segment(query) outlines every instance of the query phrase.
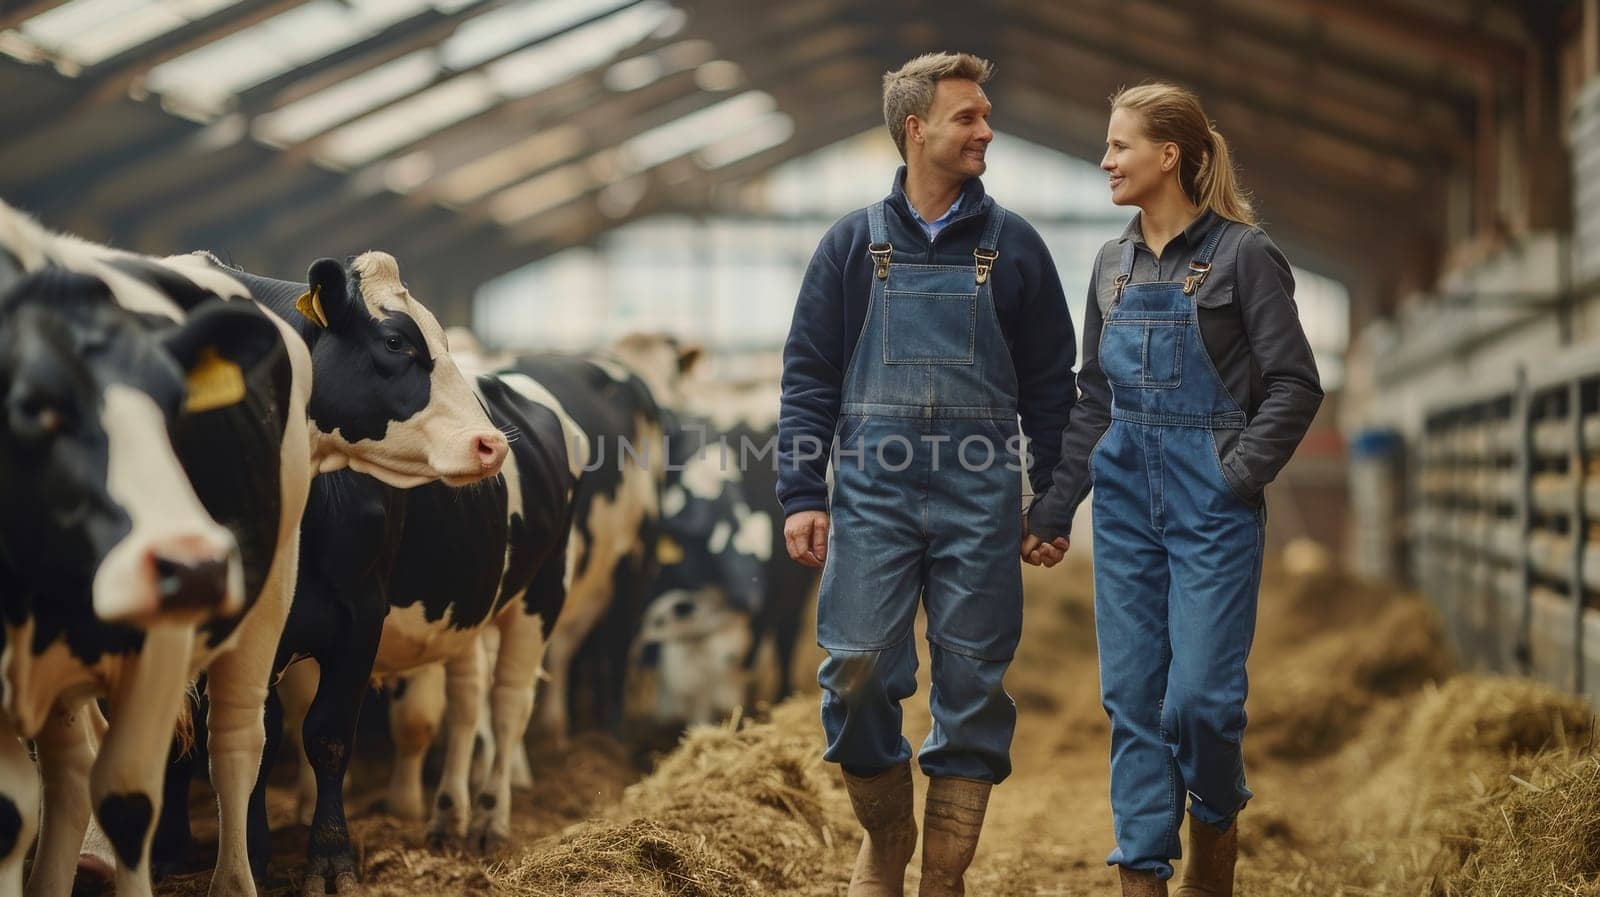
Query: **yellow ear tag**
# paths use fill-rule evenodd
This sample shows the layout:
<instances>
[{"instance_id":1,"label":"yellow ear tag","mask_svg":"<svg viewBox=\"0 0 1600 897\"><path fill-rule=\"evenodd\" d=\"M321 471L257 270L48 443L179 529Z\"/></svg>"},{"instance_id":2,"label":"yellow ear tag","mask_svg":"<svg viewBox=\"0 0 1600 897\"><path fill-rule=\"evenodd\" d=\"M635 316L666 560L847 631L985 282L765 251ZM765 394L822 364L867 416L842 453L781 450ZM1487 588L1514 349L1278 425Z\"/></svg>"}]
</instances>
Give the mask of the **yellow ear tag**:
<instances>
[{"instance_id":1,"label":"yellow ear tag","mask_svg":"<svg viewBox=\"0 0 1600 897\"><path fill-rule=\"evenodd\" d=\"M187 375L188 390L184 410L191 413L208 411L236 404L244 398L246 391L244 376L239 365L218 355L214 349L207 348L201 350L197 361Z\"/></svg>"},{"instance_id":2,"label":"yellow ear tag","mask_svg":"<svg viewBox=\"0 0 1600 897\"><path fill-rule=\"evenodd\" d=\"M663 566L670 566L682 563L685 558L685 553L682 547L670 536L663 535L658 538L657 553L657 560Z\"/></svg>"},{"instance_id":3,"label":"yellow ear tag","mask_svg":"<svg viewBox=\"0 0 1600 897\"><path fill-rule=\"evenodd\" d=\"M329 325L320 300L320 285L313 285L310 290L298 297L295 303L295 308L300 314L319 326L325 328Z\"/></svg>"}]
</instances>

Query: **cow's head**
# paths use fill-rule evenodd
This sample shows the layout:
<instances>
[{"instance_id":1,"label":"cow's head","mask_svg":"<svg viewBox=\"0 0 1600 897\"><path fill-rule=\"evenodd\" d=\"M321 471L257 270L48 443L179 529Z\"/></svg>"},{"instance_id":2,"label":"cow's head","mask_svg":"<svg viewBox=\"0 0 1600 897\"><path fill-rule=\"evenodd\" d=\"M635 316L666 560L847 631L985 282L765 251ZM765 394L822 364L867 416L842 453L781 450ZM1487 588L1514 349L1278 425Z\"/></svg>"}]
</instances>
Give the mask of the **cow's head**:
<instances>
[{"instance_id":1,"label":"cow's head","mask_svg":"<svg viewBox=\"0 0 1600 897\"><path fill-rule=\"evenodd\" d=\"M348 461L350 467L398 487L413 487L439 478L451 486L469 483L498 474L508 450L507 438L491 422L463 375L449 355L443 331L434 317L402 284L395 258L383 252L367 252L346 263L324 258L311 265L308 276L309 291L296 306L318 332L312 342L314 377L309 413L320 438L333 443L333 455Z\"/></svg>"},{"instance_id":2,"label":"cow's head","mask_svg":"<svg viewBox=\"0 0 1600 897\"><path fill-rule=\"evenodd\" d=\"M645 382L659 406L680 411L684 400L682 387L684 379L690 376L703 357L703 352L698 346L686 345L673 335L662 333L632 333L617 339L609 348L609 352L628 365Z\"/></svg>"},{"instance_id":3,"label":"cow's head","mask_svg":"<svg viewBox=\"0 0 1600 897\"><path fill-rule=\"evenodd\" d=\"M0 300L0 555L34 594L91 594L95 615L109 622L143 623L237 613L245 603L243 575L236 539L204 510L170 443L173 422L179 413L201 413L231 405L244 397L244 373L281 345L276 327L253 305L215 301L200 306L182 326L157 328L115 304L104 281L54 268L21 278Z\"/></svg>"},{"instance_id":4,"label":"cow's head","mask_svg":"<svg viewBox=\"0 0 1600 897\"><path fill-rule=\"evenodd\" d=\"M750 616L728 606L721 588L710 586L697 589L676 589L657 596L647 607L634 653L634 664L640 669L654 672L655 699L650 712L653 722L661 725L712 723L744 703L748 677L744 665L752 640Z\"/></svg>"}]
</instances>

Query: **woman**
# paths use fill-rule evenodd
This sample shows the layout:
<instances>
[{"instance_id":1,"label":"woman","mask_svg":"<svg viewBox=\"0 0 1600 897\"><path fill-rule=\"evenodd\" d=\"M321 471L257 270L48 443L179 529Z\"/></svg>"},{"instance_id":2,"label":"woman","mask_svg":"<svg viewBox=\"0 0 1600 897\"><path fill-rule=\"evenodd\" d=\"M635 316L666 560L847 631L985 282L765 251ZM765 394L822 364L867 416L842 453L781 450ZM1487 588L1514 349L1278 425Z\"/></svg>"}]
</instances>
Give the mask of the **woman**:
<instances>
[{"instance_id":1,"label":"woman","mask_svg":"<svg viewBox=\"0 0 1600 897\"><path fill-rule=\"evenodd\" d=\"M1228 148L1191 91L1165 84L1147 84L1114 95L1104 160L1114 203L1140 208L1124 234L1101 248L1090 282L1085 319L1081 395L1067 427L1051 486L1031 507L1022 555L1029 563L1052 565L1066 552L1073 513L1093 484L1096 625L1103 704L1111 720L1111 796L1117 845L1107 862L1119 867L1124 896L1164 895L1180 850L1178 831L1189 795L1189 852L1178 897L1230 896L1238 834L1233 819L1248 800L1241 754L1248 653L1254 633L1265 521L1262 491L1293 454L1323 398L1315 365L1296 312L1290 264L1262 230L1234 174Z\"/></svg>"}]
</instances>

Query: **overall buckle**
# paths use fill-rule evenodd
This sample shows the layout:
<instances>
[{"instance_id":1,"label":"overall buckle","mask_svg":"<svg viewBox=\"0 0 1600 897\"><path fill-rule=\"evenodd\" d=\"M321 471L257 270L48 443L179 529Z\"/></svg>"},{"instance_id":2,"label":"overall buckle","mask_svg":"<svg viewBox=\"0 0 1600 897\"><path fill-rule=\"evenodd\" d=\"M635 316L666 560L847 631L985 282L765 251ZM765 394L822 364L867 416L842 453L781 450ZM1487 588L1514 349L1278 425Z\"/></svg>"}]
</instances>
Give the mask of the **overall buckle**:
<instances>
[{"instance_id":1,"label":"overall buckle","mask_svg":"<svg viewBox=\"0 0 1600 897\"><path fill-rule=\"evenodd\" d=\"M1114 303L1119 302L1122 297L1125 287L1131 278L1131 274L1119 274L1115 281L1115 288Z\"/></svg>"},{"instance_id":2,"label":"overall buckle","mask_svg":"<svg viewBox=\"0 0 1600 897\"><path fill-rule=\"evenodd\" d=\"M890 242L868 244L868 251L875 264L875 276L882 281L887 279L893 247Z\"/></svg>"},{"instance_id":3,"label":"overall buckle","mask_svg":"<svg viewBox=\"0 0 1600 897\"><path fill-rule=\"evenodd\" d=\"M993 266L999 255L998 250L985 250L980 247L974 249L973 253L976 261L975 269L976 283L980 285L986 283Z\"/></svg>"},{"instance_id":4,"label":"overall buckle","mask_svg":"<svg viewBox=\"0 0 1600 897\"><path fill-rule=\"evenodd\" d=\"M1211 264L1197 261L1190 264L1191 273L1183 279L1184 287L1183 291L1185 295L1193 295L1203 282L1211 268Z\"/></svg>"}]
</instances>

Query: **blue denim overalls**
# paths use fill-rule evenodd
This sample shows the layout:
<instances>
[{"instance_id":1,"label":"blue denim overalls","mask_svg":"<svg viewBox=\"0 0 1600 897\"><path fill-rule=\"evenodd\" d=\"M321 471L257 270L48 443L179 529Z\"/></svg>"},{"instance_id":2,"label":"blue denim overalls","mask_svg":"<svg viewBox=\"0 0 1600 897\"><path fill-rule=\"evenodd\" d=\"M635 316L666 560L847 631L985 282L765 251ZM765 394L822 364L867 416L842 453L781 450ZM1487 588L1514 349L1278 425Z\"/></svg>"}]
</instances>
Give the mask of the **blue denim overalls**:
<instances>
[{"instance_id":1,"label":"blue denim overalls","mask_svg":"<svg viewBox=\"0 0 1600 897\"><path fill-rule=\"evenodd\" d=\"M1018 642L1021 625L1020 523L1021 475L1016 409L1017 377L996 315L989 278L1006 212L993 204L972 266L892 263L883 202L868 209L874 276L868 313L843 381L832 496L830 545L818 599L818 643L829 654L819 670L827 758L861 776L907 761L912 751L902 732L900 701L915 693L917 660L911 632L919 600L927 606L933 727L919 755L925 774L998 783L1010 773L1009 749L1015 726L1015 706L1001 683Z\"/></svg>"},{"instance_id":2,"label":"blue denim overalls","mask_svg":"<svg viewBox=\"0 0 1600 897\"><path fill-rule=\"evenodd\" d=\"M1239 498L1225 481L1212 429L1245 427L1246 417L1217 375L1202 339L1193 298L1204 281L1226 223L1209 234L1183 282L1128 283L1134 264L1134 242L1124 243L1116 299L1104 323L1098 356L1112 389L1111 423L1089 457L1093 491L1096 625L1103 704L1111 720L1111 797L1117 845L1107 862L1171 877L1171 859L1181 856L1178 834L1188 792L1196 819L1225 828L1251 795L1245 784L1240 742L1245 728L1246 660L1253 638L1263 549L1264 509Z\"/></svg>"}]
</instances>

